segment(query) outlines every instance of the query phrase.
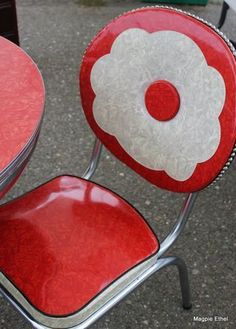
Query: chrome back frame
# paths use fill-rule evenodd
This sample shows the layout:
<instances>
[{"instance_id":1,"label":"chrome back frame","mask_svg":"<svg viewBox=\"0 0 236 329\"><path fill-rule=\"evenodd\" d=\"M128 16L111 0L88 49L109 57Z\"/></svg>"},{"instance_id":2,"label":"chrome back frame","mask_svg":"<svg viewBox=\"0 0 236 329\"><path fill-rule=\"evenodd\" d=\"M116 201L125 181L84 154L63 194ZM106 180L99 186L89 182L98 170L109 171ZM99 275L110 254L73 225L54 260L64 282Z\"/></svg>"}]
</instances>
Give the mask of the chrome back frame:
<instances>
[{"instance_id":1,"label":"chrome back frame","mask_svg":"<svg viewBox=\"0 0 236 329\"><path fill-rule=\"evenodd\" d=\"M98 166L100 160L102 149L102 144L98 138L95 138L95 140L91 156L90 161L87 168L82 176L83 179L89 180L94 174Z\"/></svg>"}]
</instances>

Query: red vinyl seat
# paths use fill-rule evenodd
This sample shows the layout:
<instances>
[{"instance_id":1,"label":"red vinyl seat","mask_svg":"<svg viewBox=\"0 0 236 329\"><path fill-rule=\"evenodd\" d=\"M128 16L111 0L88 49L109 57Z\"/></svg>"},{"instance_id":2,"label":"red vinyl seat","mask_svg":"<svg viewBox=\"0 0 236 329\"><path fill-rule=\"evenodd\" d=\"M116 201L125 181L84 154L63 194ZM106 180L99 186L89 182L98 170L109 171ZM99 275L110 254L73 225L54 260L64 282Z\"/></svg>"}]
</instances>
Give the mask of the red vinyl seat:
<instances>
[{"instance_id":1,"label":"red vinyl seat","mask_svg":"<svg viewBox=\"0 0 236 329\"><path fill-rule=\"evenodd\" d=\"M156 237L141 215L131 206L116 194L94 183L78 178L70 176L60 176L0 208L0 229L1 233L0 256L0 271L4 280L8 280L29 303L39 311L50 316L62 316L75 313L86 305L113 282L126 272L157 253L159 246ZM18 293L12 291L13 295L18 296Z\"/></svg>"}]
</instances>

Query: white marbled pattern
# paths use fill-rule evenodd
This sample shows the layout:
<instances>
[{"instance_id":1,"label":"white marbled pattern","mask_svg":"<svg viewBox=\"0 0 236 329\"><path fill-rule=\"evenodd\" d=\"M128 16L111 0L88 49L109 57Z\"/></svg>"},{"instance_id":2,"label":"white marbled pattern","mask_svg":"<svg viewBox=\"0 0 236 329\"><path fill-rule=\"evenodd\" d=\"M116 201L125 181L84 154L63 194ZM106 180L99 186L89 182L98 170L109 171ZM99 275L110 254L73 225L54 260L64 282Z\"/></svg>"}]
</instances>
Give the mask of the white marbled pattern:
<instances>
[{"instance_id":1,"label":"white marbled pattern","mask_svg":"<svg viewBox=\"0 0 236 329\"><path fill-rule=\"evenodd\" d=\"M198 163L204 162L214 155L220 143L221 130L219 116L223 108L226 94L224 81L221 75L215 68L208 66L203 53L196 43L185 35L174 31L164 31L149 33L141 29L135 28L124 31L115 39L110 53L97 60L92 69L91 76L91 85L96 95L93 105L93 111L96 122L103 130L115 137L128 154L145 167L155 170L163 170L171 177L179 181L184 181L191 177ZM180 96L180 109L178 113L172 120L163 122L155 120L147 111L144 98L147 87L153 82L159 80L167 80L175 86Z\"/></svg>"}]
</instances>

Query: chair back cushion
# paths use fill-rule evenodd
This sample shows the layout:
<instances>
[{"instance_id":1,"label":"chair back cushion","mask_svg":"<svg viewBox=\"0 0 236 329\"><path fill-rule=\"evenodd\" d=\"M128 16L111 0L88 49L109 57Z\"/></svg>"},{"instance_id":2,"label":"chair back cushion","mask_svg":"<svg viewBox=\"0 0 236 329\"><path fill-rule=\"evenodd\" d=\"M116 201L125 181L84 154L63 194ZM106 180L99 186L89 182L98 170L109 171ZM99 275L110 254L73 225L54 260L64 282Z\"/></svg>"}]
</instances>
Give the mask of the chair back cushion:
<instances>
[{"instance_id":1,"label":"chair back cushion","mask_svg":"<svg viewBox=\"0 0 236 329\"><path fill-rule=\"evenodd\" d=\"M160 7L148 7L126 13L112 21L100 31L87 48L82 62L80 74L80 86L83 109L91 128L106 147L118 158L150 182L162 188L178 192L191 192L203 189L211 183L226 170L232 160L236 139L236 61L233 47L220 31L200 19L178 10Z\"/></svg>"}]
</instances>

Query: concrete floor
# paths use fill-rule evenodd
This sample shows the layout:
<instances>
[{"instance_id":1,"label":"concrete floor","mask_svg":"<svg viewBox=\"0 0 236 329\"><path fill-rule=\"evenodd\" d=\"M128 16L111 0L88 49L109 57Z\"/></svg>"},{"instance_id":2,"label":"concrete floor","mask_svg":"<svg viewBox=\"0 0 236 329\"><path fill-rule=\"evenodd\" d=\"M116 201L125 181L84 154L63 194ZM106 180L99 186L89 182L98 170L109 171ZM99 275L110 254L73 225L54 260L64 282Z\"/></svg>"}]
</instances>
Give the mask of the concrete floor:
<instances>
[{"instance_id":1,"label":"concrete floor","mask_svg":"<svg viewBox=\"0 0 236 329\"><path fill-rule=\"evenodd\" d=\"M80 6L77 1L59 0L17 0L21 46L29 53L39 66L44 78L47 92L45 116L40 139L36 150L28 167L16 186L11 190L6 199L15 197L56 175L65 173L81 175L86 165L93 138L92 134L87 125L81 109L76 77L83 51L94 34L110 19L129 9L144 5L138 1L109 1L108 5L100 8L88 8ZM236 162L219 184L213 188L208 189L200 194L195 211L190 220L183 235L171 252L185 258L189 267L193 299L193 308L190 312L182 310L177 273L174 268L165 269L147 282L128 298L96 323L92 328L101 329L113 329L196 328L236 328L235 303L235 227L236 213L235 202ZM150 185L116 160L105 151L95 180L121 194L137 207L148 220L161 239L173 223L181 203L183 196L159 190ZM31 328L13 309L4 299L0 297L0 329L26 329ZM183 7L187 10L196 13L214 23L219 19L220 5L211 4L206 7ZM228 35L236 35L236 15L230 13L228 21L224 29ZM228 317L228 321L199 323L193 320L197 316L202 317L217 316Z\"/></svg>"}]
</instances>

